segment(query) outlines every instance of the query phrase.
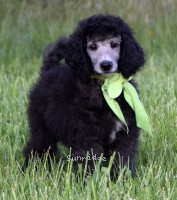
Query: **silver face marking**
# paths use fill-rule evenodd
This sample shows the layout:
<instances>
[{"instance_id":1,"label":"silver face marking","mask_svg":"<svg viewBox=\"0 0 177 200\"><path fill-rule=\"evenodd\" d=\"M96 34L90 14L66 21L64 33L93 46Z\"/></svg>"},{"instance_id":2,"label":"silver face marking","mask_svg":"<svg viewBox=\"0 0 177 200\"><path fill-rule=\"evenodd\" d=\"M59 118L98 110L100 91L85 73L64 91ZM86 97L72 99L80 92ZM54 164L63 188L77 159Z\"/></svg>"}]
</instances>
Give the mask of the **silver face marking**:
<instances>
[{"instance_id":1,"label":"silver face marking","mask_svg":"<svg viewBox=\"0 0 177 200\"><path fill-rule=\"evenodd\" d=\"M99 74L108 74L117 71L118 67L118 62L120 55L120 49L121 37L119 36L115 37L110 37L102 41L103 40L99 40L99 38L92 39L88 39L87 42L87 52L91 60L93 67L93 71L94 71Z\"/></svg>"}]
</instances>

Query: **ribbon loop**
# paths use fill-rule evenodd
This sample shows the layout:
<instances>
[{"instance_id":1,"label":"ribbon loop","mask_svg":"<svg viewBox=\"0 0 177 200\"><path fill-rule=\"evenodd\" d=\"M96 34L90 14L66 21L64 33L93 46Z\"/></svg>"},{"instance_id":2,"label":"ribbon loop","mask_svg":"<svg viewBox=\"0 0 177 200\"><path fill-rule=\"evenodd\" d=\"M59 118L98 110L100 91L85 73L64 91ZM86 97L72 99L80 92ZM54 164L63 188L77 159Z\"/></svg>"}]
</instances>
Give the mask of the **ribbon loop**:
<instances>
[{"instance_id":1,"label":"ribbon loop","mask_svg":"<svg viewBox=\"0 0 177 200\"><path fill-rule=\"evenodd\" d=\"M128 127L126 121L119 105L117 101L115 100L122 92L123 90L124 97L127 102L134 111L135 112L136 122L138 127L141 128L146 131L150 134L152 134L152 132L148 116L145 110L143 105L140 100L136 90L131 83L127 82L131 79L130 77L127 81L120 73L115 73L110 76L105 78L104 84L102 85L102 89L103 95L107 103L114 113L119 119L121 121L124 123L128 131Z\"/></svg>"}]
</instances>

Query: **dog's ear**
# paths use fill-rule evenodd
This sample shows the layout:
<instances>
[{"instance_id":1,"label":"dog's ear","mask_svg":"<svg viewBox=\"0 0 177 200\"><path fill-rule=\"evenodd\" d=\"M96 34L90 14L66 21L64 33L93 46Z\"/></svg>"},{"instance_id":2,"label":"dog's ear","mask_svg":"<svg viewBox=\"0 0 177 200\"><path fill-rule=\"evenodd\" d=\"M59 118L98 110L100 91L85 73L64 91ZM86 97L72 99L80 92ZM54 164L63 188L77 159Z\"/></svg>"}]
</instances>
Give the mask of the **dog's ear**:
<instances>
[{"instance_id":1,"label":"dog's ear","mask_svg":"<svg viewBox=\"0 0 177 200\"><path fill-rule=\"evenodd\" d=\"M42 70L47 70L54 66L56 66L56 65L64 60L65 60L65 55L66 57L68 47L70 42L70 39L68 38L63 38L59 40L56 43L48 45L44 51L43 58L43 63Z\"/></svg>"},{"instance_id":2,"label":"dog's ear","mask_svg":"<svg viewBox=\"0 0 177 200\"><path fill-rule=\"evenodd\" d=\"M119 67L120 71L126 78L134 74L142 67L145 62L145 56L144 52L142 48L138 43L132 34L125 33L121 35L121 47L120 54Z\"/></svg>"}]
</instances>

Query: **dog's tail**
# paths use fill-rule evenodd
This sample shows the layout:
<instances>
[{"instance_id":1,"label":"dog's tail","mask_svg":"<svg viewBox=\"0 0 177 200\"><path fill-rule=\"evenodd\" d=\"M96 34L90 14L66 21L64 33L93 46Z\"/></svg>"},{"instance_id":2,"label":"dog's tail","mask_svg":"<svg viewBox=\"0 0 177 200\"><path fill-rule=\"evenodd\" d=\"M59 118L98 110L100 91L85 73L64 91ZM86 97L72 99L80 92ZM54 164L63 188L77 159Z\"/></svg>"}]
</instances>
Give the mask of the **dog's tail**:
<instances>
[{"instance_id":1,"label":"dog's tail","mask_svg":"<svg viewBox=\"0 0 177 200\"><path fill-rule=\"evenodd\" d=\"M57 65L65 59L65 57L67 50L68 39L67 38L63 38L59 40L58 41L58 42L49 45L45 48L43 56L43 64L41 68L42 71L50 69L52 67Z\"/></svg>"}]
</instances>

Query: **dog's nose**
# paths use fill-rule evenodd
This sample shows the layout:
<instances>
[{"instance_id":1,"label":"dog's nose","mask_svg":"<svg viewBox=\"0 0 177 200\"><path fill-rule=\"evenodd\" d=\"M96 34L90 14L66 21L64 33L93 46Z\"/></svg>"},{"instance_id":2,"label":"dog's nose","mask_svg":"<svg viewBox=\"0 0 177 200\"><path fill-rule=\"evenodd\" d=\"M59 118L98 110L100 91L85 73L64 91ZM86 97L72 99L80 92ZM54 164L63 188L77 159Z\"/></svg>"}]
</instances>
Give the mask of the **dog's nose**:
<instances>
[{"instance_id":1,"label":"dog's nose","mask_svg":"<svg viewBox=\"0 0 177 200\"><path fill-rule=\"evenodd\" d=\"M113 65L114 64L110 61L105 61L101 62L100 66L103 71L105 72L109 72L111 69Z\"/></svg>"}]
</instances>

